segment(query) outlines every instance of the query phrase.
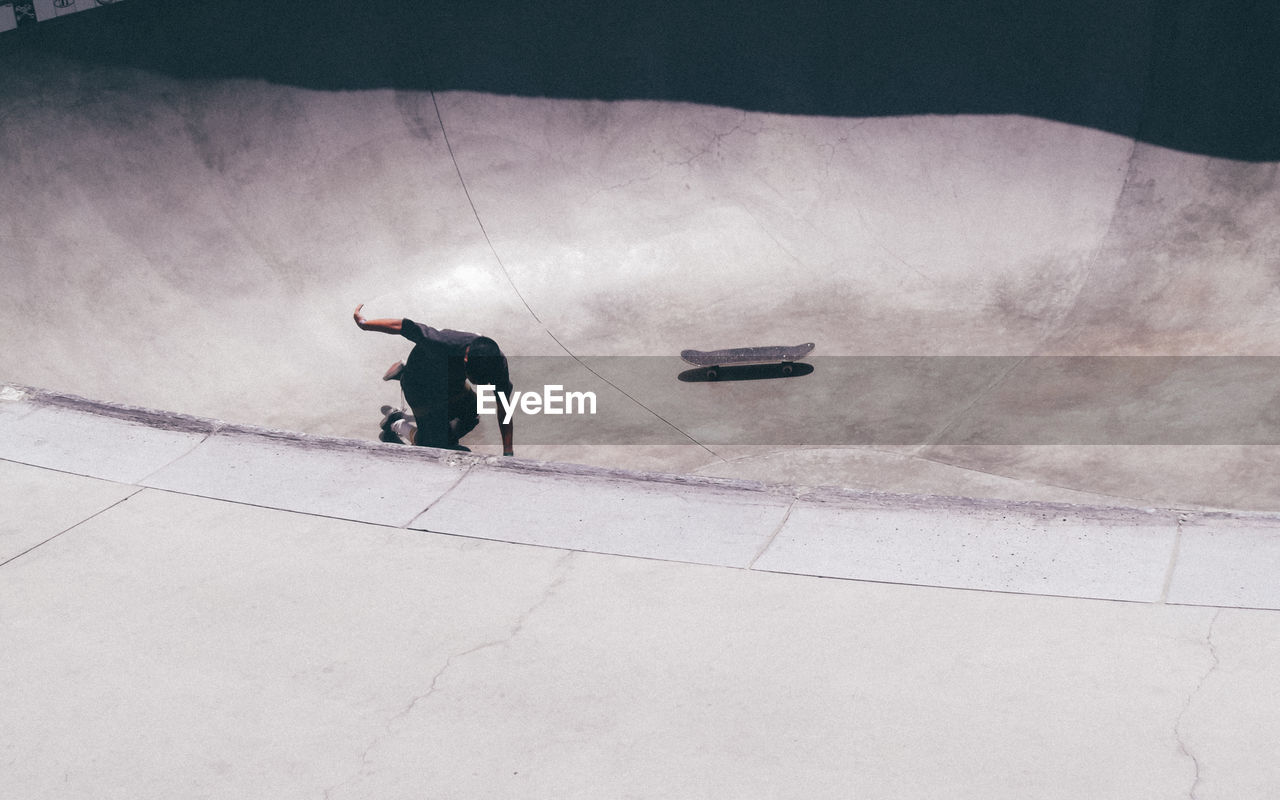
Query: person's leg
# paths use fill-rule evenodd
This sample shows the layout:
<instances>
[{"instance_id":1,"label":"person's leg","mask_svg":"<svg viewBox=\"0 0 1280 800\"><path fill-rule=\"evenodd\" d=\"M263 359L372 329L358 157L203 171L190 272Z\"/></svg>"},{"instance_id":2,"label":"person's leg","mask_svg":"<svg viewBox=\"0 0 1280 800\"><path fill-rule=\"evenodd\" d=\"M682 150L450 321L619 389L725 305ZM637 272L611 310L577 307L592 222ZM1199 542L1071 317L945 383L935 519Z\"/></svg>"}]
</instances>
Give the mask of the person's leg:
<instances>
[{"instance_id":1,"label":"person's leg","mask_svg":"<svg viewBox=\"0 0 1280 800\"><path fill-rule=\"evenodd\" d=\"M413 413L416 427L413 444L420 446L446 448L450 446L449 415L449 405L443 382L433 379L429 370L426 379L401 377L401 387L406 401Z\"/></svg>"},{"instance_id":2,"label":"person's leg","mask_svg":"<svg viewBox=\"0 0 1280 800\"><path fill-rule=\"evenodd\" d=\"M413 444L421 446L448 448L454 443L451 439L449 421L447 412L442 406L422 408L412 407L416 425L416 431L414 435Z\"/></svg>"},{"instance_id":3,"label":"person's leg","mask_svg":"<svg viewBox=\"0 0 1280 800\"><path fill-rule=\"evenodd\" d=\"M457 398L451 403L450 416L450 437L454 445L479 424L479 418L476 406L476 394L468 389L464 394Z\"/></svg>"}]
</instances>

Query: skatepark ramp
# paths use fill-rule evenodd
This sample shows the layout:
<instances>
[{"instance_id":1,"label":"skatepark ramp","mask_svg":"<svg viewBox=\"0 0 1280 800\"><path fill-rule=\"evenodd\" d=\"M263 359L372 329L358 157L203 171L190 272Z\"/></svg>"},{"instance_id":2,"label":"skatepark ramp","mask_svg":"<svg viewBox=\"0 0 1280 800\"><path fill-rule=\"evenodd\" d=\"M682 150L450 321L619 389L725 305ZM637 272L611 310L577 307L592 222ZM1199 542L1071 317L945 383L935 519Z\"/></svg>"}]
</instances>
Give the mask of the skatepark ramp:
<instances>
[{"instance_id":1,"label":"skatepark ramp","mask_svg":"<svg viewBox=\"0 0 1280 800\"><path fill-rule=\"evenodd\" d=\"M678 797L1269 798L1280 796L1273 678L1280 667L1278 343L1280 164L1280 19L1269 3L844 3L580 2L375 4L101 1L97 10L0 32L0 260L7 311L0 324L0 779L18 797ZM509 354L518 391L591 393L593 413L518 415L514 458L501 457L496 427L483 419L462 453L377 443L378 407L402 401L382 375L408 343L358 331L350 315L363 302L365 313L490 334ZM816 343L791 375L690 375L681 351Z\"/></svg>"},{"instance_id":2,"label":"skatepark ramp","mask_svg":"<svg viewBox=\"0 0 1280 800\"><path fill-rule=\"evenodd\" d=\"M1 321L0 377L84 397L326 436L374 438L379 406L402 401L379 377L407 344L354 329L351 308L492 335L513 358L518 390L562 386L600 398L592 420L517 419L518 456L619 468L860 489L1078 502L1277 509L1275 470L1274 376L1278 186L1274 64L1258 48L1274 19L1258 8L1220 17L1193 8L1029 6L1014 13L924 8L947 26L910 25L908 12L824 12L801 6L764 14L733 34L698 4L604 13L594 35L550 35L555 3L520 27L521 11L462 12L445 5L347 26L323 8L268 12L257 6L172 7L143 0L6 33L3 150L6 291L15 312ZM680 382L680 351L816 341L811 374L787 380L714 385ZM781 72L788 31L811 43ZM484 424L466 444L493 453L497 431ZM843 30L860 45L836 47L829 30Z\"/></svg>"}]
</instances>

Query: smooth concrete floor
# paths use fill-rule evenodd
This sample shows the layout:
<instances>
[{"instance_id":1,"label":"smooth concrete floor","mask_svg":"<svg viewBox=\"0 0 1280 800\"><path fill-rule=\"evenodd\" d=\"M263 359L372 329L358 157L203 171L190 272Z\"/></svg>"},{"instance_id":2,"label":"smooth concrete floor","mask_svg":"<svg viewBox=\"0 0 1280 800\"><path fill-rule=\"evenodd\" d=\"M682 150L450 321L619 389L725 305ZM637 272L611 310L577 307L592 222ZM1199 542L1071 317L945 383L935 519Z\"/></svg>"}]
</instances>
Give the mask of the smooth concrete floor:
<instances>
[{"instance_id":1,"label":"smooth concrete floor","mask_svg":"<svg viewBox=\"0 0 1280 800\"><path fill-rule=\"evenodd\" d=\"M1061 598L826 579L508 544L268 509L0 462L4 506L23 511L20 525L6 515L0 534L5 560L0 572L1 763L7 792L23 798L680 797L1266 798L1280 792L1275 676L1280 664L1280 615L1266 611Z\"/></svg>"}]
</instances>

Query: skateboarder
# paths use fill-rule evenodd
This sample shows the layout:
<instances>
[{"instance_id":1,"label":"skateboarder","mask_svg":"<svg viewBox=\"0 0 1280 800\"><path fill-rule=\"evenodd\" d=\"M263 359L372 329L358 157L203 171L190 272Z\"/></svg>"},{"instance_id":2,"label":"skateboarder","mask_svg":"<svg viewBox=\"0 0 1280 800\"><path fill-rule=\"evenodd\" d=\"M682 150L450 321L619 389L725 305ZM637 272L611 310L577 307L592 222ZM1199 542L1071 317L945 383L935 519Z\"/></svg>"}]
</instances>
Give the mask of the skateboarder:
<instances>
[{"instance_id":1,"label":"skateboarder","mask_svg":"<svg viewBox=\"0 0 1280 800\"><path fill-rule=\"evenodd\" d=\"M478 424L476 394L465 384L468 378L474 386L493 385L497 393L510 397L513 390L506 358L494 340L472 333L447 329L438 329L407 319L366 319L362 314L363 304L357 306L353 315L356 324L361 329L403 336L413 342L414 346L398 375L406 400L413 412L417 428L411 438L414 445L466 450L457 442ZM504 455L513 456L513 426L497 415ZM397 422L393 412L384 423L384 431Z\"/></svg>"}]
</instances>

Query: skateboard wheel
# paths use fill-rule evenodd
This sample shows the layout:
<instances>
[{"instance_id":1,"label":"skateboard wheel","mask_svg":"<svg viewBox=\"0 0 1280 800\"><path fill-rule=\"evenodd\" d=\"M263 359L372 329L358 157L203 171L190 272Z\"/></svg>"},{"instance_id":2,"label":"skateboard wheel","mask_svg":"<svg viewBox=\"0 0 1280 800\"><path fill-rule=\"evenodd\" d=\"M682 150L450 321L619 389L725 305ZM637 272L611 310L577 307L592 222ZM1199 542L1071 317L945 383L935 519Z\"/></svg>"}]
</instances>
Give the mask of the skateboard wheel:
<instances>
[{"instance_id":1,"label":"skateboard wheel","mask_svg":"<svg viewBox=\"0 0 1280 800\"><path fill-rule=\"evenodd\" d=\"M718 380L718 370L715 368L708 368L705 373L707 378L710 380Z\"/></svg>"},{"instance_id":2,"label":"skateboard wheel","mask_svg":"<svg viewBox=\"0 0 1280 800\"><path fill-rule=\"evenodd\" d=\"M782 374L788 376L793 374L794 368L792 364L788 363L783 364L781 370Z\"/></svg>"}]
</instances>

